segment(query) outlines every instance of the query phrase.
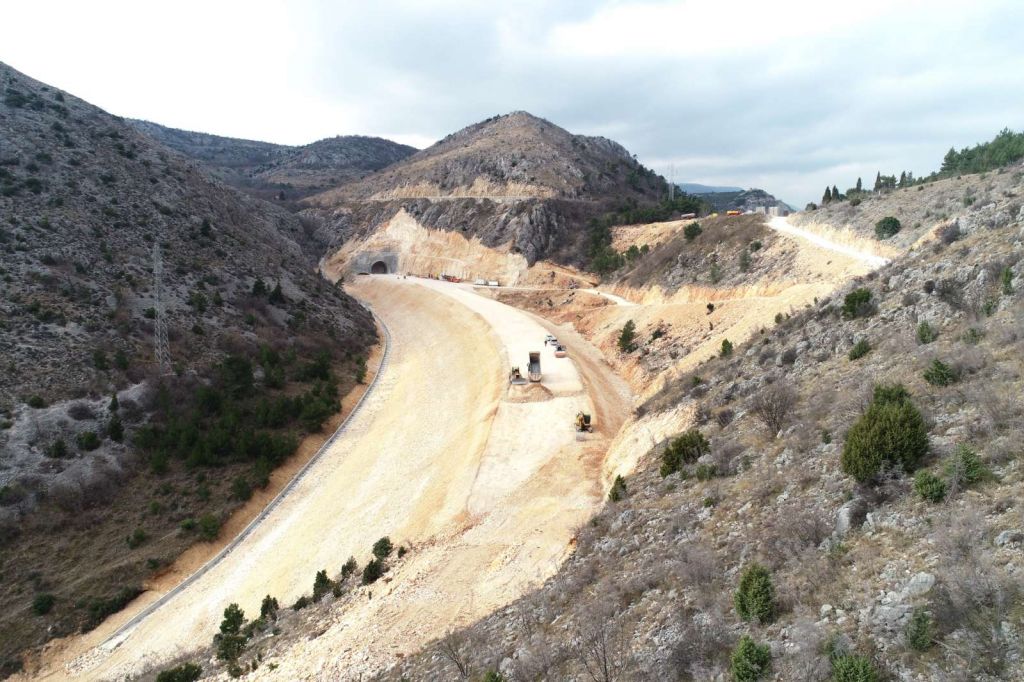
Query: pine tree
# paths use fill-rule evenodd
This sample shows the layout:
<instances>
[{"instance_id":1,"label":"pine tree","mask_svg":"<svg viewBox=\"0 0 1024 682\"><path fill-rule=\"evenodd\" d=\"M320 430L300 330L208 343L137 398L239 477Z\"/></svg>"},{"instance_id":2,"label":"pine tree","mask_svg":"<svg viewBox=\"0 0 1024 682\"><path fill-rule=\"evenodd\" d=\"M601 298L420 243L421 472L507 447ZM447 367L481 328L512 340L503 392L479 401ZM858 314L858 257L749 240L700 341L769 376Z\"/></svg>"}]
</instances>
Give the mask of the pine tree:
<instances>
[{"instance_id":1,"label":"pine tree","mask_svg":"<svg viewBox=\"0 0 1024 682\"><path fill-rule=\"evenodd\" d=\"M876 178L874 186L874 191L877 192L881 189L882 183L880 171L877 171Z\"/></svg>"},{"instance_id":2,"label":"pine tree","mask_svg":"<svg viewBox=\"0 0 1024 682\"><path fill-rule=\"evenodd\" d=\"M823 195L822 202L823 205L828 204L832 201L832 197L831 188L827 187Z\"/></svg>"},{"instance_id":3,"label":"pine tree","mask_svg":"<svg viewBox=\"0 0 1024 682\"><path fill-rule=\"evenodd\" d=\"M842 199L842 196L838 190L837 186L833 185L832 190L832 201L838 201Z\"/></svg>"},{"instance_id":4,"label":"pine tree","mask_svg":"<svg viewBox=\"0 0 1024 682\"><path fill-rule=\"evenodd\" d=\"M902 188L907 186L907 176L906 171L902 171L900 177L898 187Z\"/></svg>"},{"instance_id":5,"label":"pine tree","mask_svg":"<svg viewBox=\"0 0 1024 682\"><path fill-rule=\"evenodd\" d=\"M862 181L860 177L858 177L856 184L856 189L858 193L862 191Z\"/></svg>"}]
</instances>

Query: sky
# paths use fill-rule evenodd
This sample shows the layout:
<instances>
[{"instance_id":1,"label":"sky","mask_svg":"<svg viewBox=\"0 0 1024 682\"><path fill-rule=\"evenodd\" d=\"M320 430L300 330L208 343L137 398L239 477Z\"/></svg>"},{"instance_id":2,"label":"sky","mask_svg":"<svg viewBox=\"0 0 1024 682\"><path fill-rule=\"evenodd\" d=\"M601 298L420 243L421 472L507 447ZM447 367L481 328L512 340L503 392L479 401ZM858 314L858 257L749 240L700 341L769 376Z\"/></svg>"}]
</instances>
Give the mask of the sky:
<instances>
[{"instance_id":1,"label":"sky","mask_svg":"<svg viewBox=\"0 0 1024 682\"><path fill-rule=\"evenodd\" d=\"M987 140L1004 127L1024 130L1024 3L1020 0L860 0L853 2L686 0L671 2L552 0L418 0L341 2L325 0L178 0L174 2L0 0L0 61L121 116L145 119L178 128L296 145L339 134L378 135L422 148L473 122L508 111L527 110L575 133L605 135L625 145L643 164L676 181L763 188L796 206L820 199L826 185L852 186L859 175L870 186L877 171L926 173L937 168L945 151Z\"/></svg>"}]
</instances>

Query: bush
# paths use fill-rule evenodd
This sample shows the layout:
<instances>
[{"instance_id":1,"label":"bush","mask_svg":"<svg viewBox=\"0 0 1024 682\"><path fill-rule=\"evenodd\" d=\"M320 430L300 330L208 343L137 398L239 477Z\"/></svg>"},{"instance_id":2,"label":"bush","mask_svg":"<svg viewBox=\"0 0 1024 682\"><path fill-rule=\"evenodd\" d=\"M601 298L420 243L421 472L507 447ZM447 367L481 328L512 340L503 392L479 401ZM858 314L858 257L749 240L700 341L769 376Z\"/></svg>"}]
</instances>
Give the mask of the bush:
<instances>
[{"instance_id":1,"label":"bush","mask_svg":"<svg viewBox=\"0 0 1024 682\"><path fill-rule=\"evenodd\" d=\"M845 296L842 308L842 316L847 319L852 319L869 316L873 312L874 308L872 300L872 293L869 289L863 288L857 288Z\"/></svg>"},{"instance_id":2,"label":"bush","mask_svg":"<svg viewBox=\"0 0 1024 682\"><path fill-rule=\"evenodd\" d=\"M775 383L761 390L751 401L751 410L767 429L770 435L775 438L785 425L788 418L792 415L792 411L797 399L797 393L787 384Z\"/></svg>"},{"instance_id":3,"label":"bush","mask_svg":"<svg viewBox=\"0 0 1024 682\"><path fill-rule=\"evenodd\" d=\"M202 669L199 665L189 662L165 670L159 673L156 678L156 682L194 682L199 679L202 673Z\"/></svg>"},{"instance_id":4,"label":"bush","mask_svg":"<svg viewBox=\"0 0 1024 682\"><path fill-rule=\"evenodd\" d=\"M721 346L720 352L720 356L724 358L729 357L732 355L734 348L732 342L727 339L723 339Z\"/></svg>"},{"instance_id":5,"label":"bush","mask_svg":"<svg viewBox=\"0 0 1024 682\"><path fill-rule=\"evenodd\" d=\"M885 464L901 466L905 471L913 471L928 451L928 435L924 418L911 401L905 387L898 385L876 386L872 402L864 413L848 432L841 457L841 470L863 484L873 480Z\"/></svg>"},{"instance_id":6,"label":"bush","mask_svg":"<svg viewBox=\"0 0 1024 682\"><path fill-rule=\"evenodd\" d=\"M367 585L371 584L378 580L383 574L384 565L382 560L375 558L367 563L362 573L362 584Z\"/></svg>"},{"instance_id":7,"label":"bush","mask_svg":"<svg viewBox=\"0 0 1024 682\"><path fill-rule=\"evenodd\" d=\"M372 550L373 555L379 559L384 559L390 556L393 549L393 545L389 538L389 537L384 536L374 543Z\"/></svg>"},{"instance_id":8,"label":"bush","mask_svg":"<svg viewBox=\"0 0 1024 682\"><path fill-rule=\"evenodd\" d=\"M69 456L69 451L64 439L58 438L47 448L46 453L49 457L61 459Z\"/></svg>"},{"instance_id":9,"label":"bush","mask_svg":"<svg viewBox=\"0 0 1024 682\"><path fill-rule=\"evenodd\" d=\"M36 615L41 616L48 614L51 610L55 602L55 598L52 594L46 593L40 593L35 596L32 603L32 610Z\"/></svg>"},{"instance_id":10,"label":"bush","mask_svg":"<svg viewBox=\"0 0 1024 682\"><path fill-rule=\"evenodd\" d=\"M928 471L919 471L915 477L914 482L914 491L924 500L934 503L940 503L945 497L947 488L946 484L942 479Z\"/></svg>"},{"instance_id":11,"label":"bush","mask_svg":"<svg viewBox=\"0 0 1024 682\"><path fill-rule=\"evenodd\" d=\"M43 398L37 395L33 395L26 400L26 404L30 407L36 409L40 409L45 407L46 403Z\"/></svg>"},{"instance_id":12,"label":"bush","mask_svg":"<svg viewBox=\"0 0 1024 682\"><path fill-rule=\"evenodd\" d=\"M138 527L127 537L126 541L129 547L133 549L138 547L145 543L148 538L148 536L143 528Z\"/></svg>"},{"instance_id":13,"label":"bush","mask_svg":"<svg viewBox=\"0 0 1024 682\"><path fill-rule=\"evenodd\" d=\"M662 455L661 473L663 477L679 471L683 465L694 462L700 457L710 451L710 444L697 429L691 429L669 442Z\"/></svg>"},{"instance_id":14,"label":"bush","mask_svg":"<svg viewBox=\"0 0 1024 682\"><path fill-rule=\"evenodd\" d=\"M276 621L279 608L279 604L276 598L266 595L261 603L260 618L266 621Z\"/></svg>"},{"instance_id":15,"label":"bush","mask_svg":"<svg viewBox=\"0 0 1024 682\"><path fill-rule=\"evenodd\" d=\"M96 369L102 371L108 370L110 366L105 351L101 349L98 349L93 352L93 364Z\"/></svg>"},{"instance_id":16,"label":"bush","mask_svg":"<svg viewBox=\"0 0 1024 682\"><path fill-rule=\"evenodd\" d=\"M252 495L252 487L247 477L243 475L240 475L233 480L231 488L232 492L232 497L240 501L246 501L250 499Z\"/></svg>"},{"instance_id":17,"label":"bush","mask_svg":"<svg viewBox=\"0 0 1024 682\"><path fill-rule=\"evenodd\" d=\"M298 611L303 609L310 605L311 601L309 597L305 595L301 595L296 601L291 608L295 611Z\"/></svg>"},{"instance_id":18,"label":"bush","mask_svg":"<svg viewBox=\"0 0 1024 682\"><path fill-rule=\"evenodd\" d=\"M945 467L945 474L952 481L957 489L990 480L995 477L993 473L972 448L965 444L959 444Z\"/></svg>"},{"instance_id":19,"label":"bush","mask_svg":"<svg viewBox=\"0 0 1024 682\"><path fill-rule=\"evenodd\" d=\"M1011 268L1007 267L1002 270L1000 277L1001 290L1004 295L1011 295L1014 293L1013 282L1013 273Z\"/></svg>"},{"instance_id":20,"label":"bush","mask_svg":"<svg viewBox=\"0 0 1024 682\"><path fill-rule=\"evenodd\" d=\"M911 619L906 628L905 635L908 646L912 649L919 652L927 651L932 645L934 641L932 620L928 613L923 609L918 608L914 610Z\"/></svg>"},{"instance_id":21,"label":"bush","mask_svg":"<svg viewBox=\"0 0 1024 682\"><path fill-rule=\"evenodd\" d=\"M634 320L627 321L622 329L618 338L618 347L621 352L628 353L636 350L636 345L634 342L636 335Z\"/></svg>"},{"instance_id":22,"label":"bush","mask_svg":"<svg viewBox=\"0 0 1024 682\"><path fill-rule=\"evenodd\" d=\"M97 449L100 445L100 439L97 433L93 431L87 431L79 434L76 438L76 442L80 450L85 451L91 451Z\"/></svg>"},{"instance_id":23,"label":"bush","mask_svg":"<svg viewBox=\"0 0 1024 682\"><path fill-rule=\"evenodd\" d=\"M935 358L929 367L923 373L923 378L930 384L934 386L943 387L956 383L959 379L959 373L952 367Z\"/></svg>"},{"instance_id":24,"label":"bush","mask_svg":"<svg viewBox=\"0 0 1024 682\"><path fill-rule=\"evenodd\" d=\"M749 635L744 635L740 640L731 657L731 669L733 682L755 682L769 674L771 667L771 657L770 648L766 645L758 645Z\"/></svg>"},{"instance_id":25,"label":"bush","mask_svg":"<svg viewBox=\"0 0 1024 682\"><path fill-rule=\"evenodd\" d=\"M621 500L625 497L627 490L626 484L621 475L617 475L609 492L608 499L613 502L617 502Z\"/></svg>"},{"instance_id":26,"label":"bush","mask_svg":"<svg viewBox=\"0 0 1024 682\"><path fill-rule=\"evenodd\" d=\"M214 638L217 651L217 657L222 660L233 663L238 659L245 647L246 638L241 632L245 619L244 613L237 603L232 603L225 609L219 633Z\"/></svg>"},{"instance_id":27,"label":"bush","mask_svg":"<svg viewBox=\"0 0 1024 682\"><path fill-rule=\"evenodd\" d=\"M896 217L889 216L882 219L876 223L875 228L876 235L878 239L883 240L891 237L898 233L901 229L901 223Z\"/></svg>"},{"instance_id":28,"label":"bush","mask_svg":"<svg viewBox=\"0 0 1024 682\"><path fill-rule=\"evenodd\" d=\"M694 474L698 481L709 481L717 474L717 466L713 464L699 464L696 468Z\"/></svg>"},{"instance_id":29,"label":"bush","mask_svg":"<svg viewBox=\"0 0 1024 682\"><path fill-rule=\"evenodd\" d=\"M921 321L917 328L917 339L918 343L924 345L929 344L936 340L938 333L927 321Z\"/></svg>"},{"instance_id":30,"label":"bush","mask_svg":"<svg viewBox=\"0 0 1024 682\"><path fill-rule=\"evenodd\" d=\"M745 621L754 621L764 624L770 623L774 618L775 612L775 598L773 585L768 570L755 562L749 566L743 573L737 590L734 596L734 604L740 618Z\"/></svg>"},{"instance_id":31,"label":"bush","mask_svg":"<svg viewBox=\"0 0 1024 682\"><path fill-rule=\"evenodd\" d=\"M865 339L861 339L852 347L848 354L849 360L854 361L863 357L871 351L870 343Z\"/></svg>"},{"instance_id":32,"label":"bush","mask_svg":"<svg viewBox=\"0 0 1024 682\"><path fill-rule=\"evenodd\" d=\"M343 581L356 572L358 568L358 564L354 557L350 557L343 565L341 569L341 580Z\"/></svg>"},{"instance_id":33,"label":"bush","mask_svg":"<svg viewBox=\"0 0 1024 682\"><path fill-rule=\"evenodd\" d=\"M107 435L112 441L119 443L123 441L124 435L124 427L119 417L115 414L109 421L106 429Z\"/></svg>"},{"instance_id":34,"label":"bush","mask_svg":"<svg viewBox=\"0 0 1024 682\"><path fill-rule=\"evenodd\" d=\"M684 229L684 236L687 241L691 241L700 235L703 231L698 222L694 222L687 225Z\"/></svg>"},{"instance_id":35,"label":"bush","mask_svg":"<svg viewBox=\"0 0 1024 682\"><path fill-rule=\"evenodd\" d=\"M199 533L201 539L208 541L214 540L218 535L221 523L219 519L211 513L207 513L200 517L198 521Z\"/></svg>"},{"instance_id":36,"label":"bush","mask_svg":"<svg viewBox=\"0 0 1024 682\"><path fill-rule=\"evenodd\" d=\"M333 584L327 575L326 570L321 570L316 573L314 583L312 600L317 603L327 592L331 591Z\"/></svg>"},{"instance_id":37,"label":"bush","mask_svg":"<svg viewBox=\"0 0 1024 682\"><path fill-rule=\"evenodd\" d=\"M832 682L879 682L880 676L871 661L865 657L857 655L848 654L834 657L832 661Z\"/></svg>"}]
</instances>

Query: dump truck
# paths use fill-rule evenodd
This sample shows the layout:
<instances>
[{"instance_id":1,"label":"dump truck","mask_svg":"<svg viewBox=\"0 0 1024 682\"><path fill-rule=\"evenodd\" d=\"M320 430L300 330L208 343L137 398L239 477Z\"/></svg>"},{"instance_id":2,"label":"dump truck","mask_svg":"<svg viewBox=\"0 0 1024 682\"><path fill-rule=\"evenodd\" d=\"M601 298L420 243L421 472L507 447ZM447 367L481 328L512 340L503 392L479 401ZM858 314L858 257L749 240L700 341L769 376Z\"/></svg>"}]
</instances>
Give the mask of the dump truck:
<instances>
[{"instance_id":1,"label":"dump truck","mask_svg":"<svg viewBox=\"0 0 1024 682\"><path fill-rule=\"evenodd\" d=\"M593 432L593 424L591 415L580 411L576 416L576 430L579 432Z\"/></svg>"},{"instance_id":2,"label":"dump truck","mask_svg":"<svg viewBox=\"0 0 1024 682\"><path fill-rule=\"evenodd\" d=\"M541 381L541 377L540 352L529 352L529 359L528 370L529 380L533 382L537 382Z\"/></svg>"},{"instance_id":3,"label":"dump truck","mask_svg":"<svg viewBox=\"0 0 1024 682\"><path fill-rule=\"evenodd\" d=\"M510 384L526 384L527 380L523 377L521 372L518 366L511 368L509 375L509 380Z\"/></svg>"},{"instance_id":4,"label":"dump truck","mask_svg":"<svg viewBox=\"0 0 1024 682\"><path fill-rule=\"evenodd\" d=\"M557 344L555 349L554 356L557 358L563 358L567 356L567 352L566 347L560 344Z\"/></svg>"}]
</instances>

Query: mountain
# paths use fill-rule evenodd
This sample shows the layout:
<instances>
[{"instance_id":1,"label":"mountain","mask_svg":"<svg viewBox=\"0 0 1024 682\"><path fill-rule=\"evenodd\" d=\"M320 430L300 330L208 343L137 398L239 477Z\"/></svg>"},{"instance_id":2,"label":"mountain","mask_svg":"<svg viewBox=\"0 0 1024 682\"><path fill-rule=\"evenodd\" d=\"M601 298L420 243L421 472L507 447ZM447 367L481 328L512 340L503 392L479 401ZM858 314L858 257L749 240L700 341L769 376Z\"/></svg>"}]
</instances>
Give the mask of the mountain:
<instances>
[{"instance_id":1,"label":"mountain","mask_svg":"<svg viewBox=\"0 0 1024 682\"><path fill-rule=\"evenodd\" d=\"M0 64L0 434L0 672L9 669L19 649L91 624L121 606L147 577L197 540L195 520L208 516L213 536L221 519L294 450L295 440L313 431L336 409L337 395L355 383L360 360L376 337L371 315L359 304L316 274L315 258L305 251L312 229L306 220L212 180L202 168L174 153L115 116ZM171 374L162 375L154 360L156 328L161 314L167 330ZM256 422L260 401L292 406L271 421ZM26 615L38 593L53 601L46 618ZM159 245L163 314L155 293L155 253ZM295 406L315 417L304 424L295 419Z\"/></svg>"},{"instance_id":2,"label":"mountain","mask_svg":"<svg viewBox=\"0 0 1024 682\"><path fill-rule=\"evenodd\" d=\"M380 138L361 136L341 136L320 140L303 146L291 146L219 136L170 128L146 121L128 120L129 124L163 144L202 163L225 182L262 198L294 200L321 190L351 182L406 158L416 152L415 148Z\"/></svg>"},{"instance_id":3,"label":"mountain","mask_svg":"<svg viewBox=\"0 0 1024 682\"><path fill-rule=\"evenodd\" d=\"M739 192L743 191L743 187L725 186L713 186L696 183L679 183L677 186L686 193L691 194L704 194L726 192Z\"/></svg>"},{"instance_id":4,"label":"mountain","mask_svg":"<svg viewBox=\"0 0 1024 682\"><path fill-rule=\"evenodd\" d=\"M328 222L337 240L366 237L403 211L427 229L457 231L467 238L477 237L486 247L501 247L524 256L530 264L541 258L579 259L586 220L622 204L645 204L661 200L668 192L664 179L639 164L622 145L608 139L573 134L541 118L519 111L485 120L450 135L434 145L364 179L309 198L306 203Z\"/></svg>"},{"instance_id":5,"label":"mountain","mask_svg":"<svg viewBox=\"0 0 1024 682\"><path fill-rule=\"evenodd\" d=\"M753 211L775 207L781 207L788 211L792 210L789 206L764 190L757 189L734 191L719 191L697 194L697 196L711 204L717 212L723 212L728 210Z\"/></svg>"}]
</instances>

